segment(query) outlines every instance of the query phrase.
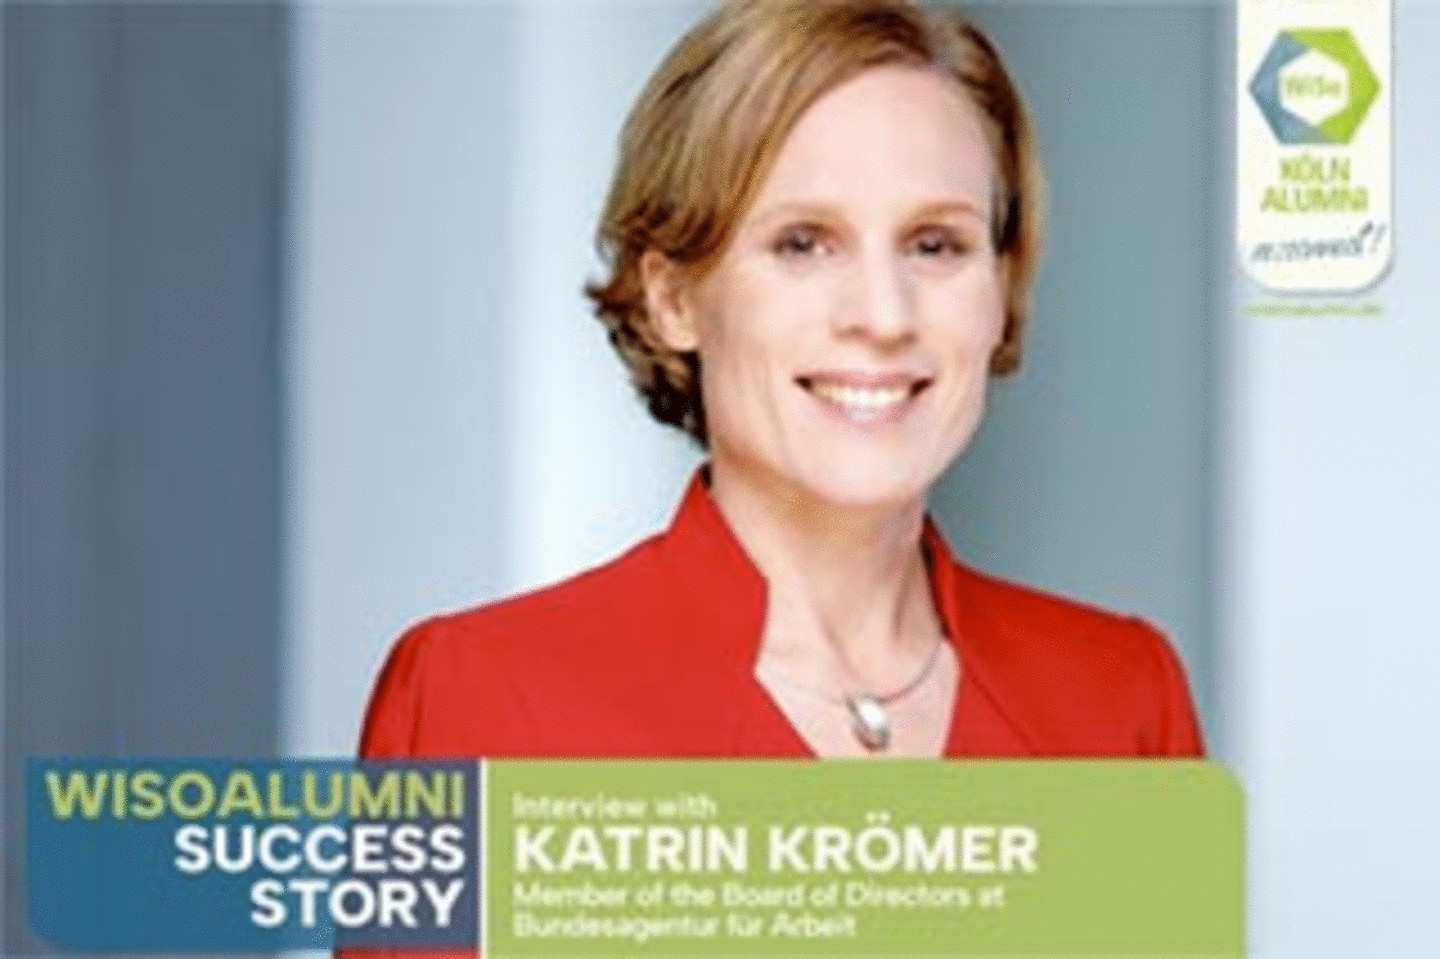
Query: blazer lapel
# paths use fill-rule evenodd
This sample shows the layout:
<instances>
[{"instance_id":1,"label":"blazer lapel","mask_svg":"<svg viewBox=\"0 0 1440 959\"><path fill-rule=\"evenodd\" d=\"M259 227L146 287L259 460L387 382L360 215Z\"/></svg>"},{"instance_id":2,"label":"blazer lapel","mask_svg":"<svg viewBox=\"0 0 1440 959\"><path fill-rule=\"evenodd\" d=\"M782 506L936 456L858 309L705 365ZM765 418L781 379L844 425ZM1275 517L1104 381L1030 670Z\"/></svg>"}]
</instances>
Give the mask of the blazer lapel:
<instances>
[{"instance_id":1,"label":"blazer lapel","mask_svg":"<svg viewBox=\"0 0 1440 959\"><path fill-rule=\"evenodd\" d=\"M729 528L697 470L656 550L657 576L670 619L670 638L656 652L667 675L665 708L692 733L696 755L814 756L753 675L767 608L767 584ZM1034 626L1004 615L996 604L1003 601L991 581L957 561L934 521L927 516L923 536L937 608L960 663L961 679L949 724L945 755L1038 755L1039 744L1066 742L1066 721L1054 710L1047 686L1029 675L1023 651L1034 639L1023 634Z\"/></svg>"}]
</instances>

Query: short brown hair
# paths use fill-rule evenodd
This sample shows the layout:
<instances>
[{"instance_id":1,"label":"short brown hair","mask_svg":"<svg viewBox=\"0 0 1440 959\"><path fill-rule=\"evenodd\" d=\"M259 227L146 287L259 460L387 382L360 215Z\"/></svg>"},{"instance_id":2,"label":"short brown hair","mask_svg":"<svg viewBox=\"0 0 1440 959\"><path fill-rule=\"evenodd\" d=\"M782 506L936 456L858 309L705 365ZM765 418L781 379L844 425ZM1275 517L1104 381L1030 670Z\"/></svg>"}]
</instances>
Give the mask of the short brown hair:
<instances>
[{"instance_id":1,"label":"short brown hair","mask_svg":"<svg viewBox=\"0 0 1440 959\"><path fill-rule=\"evenodd\" d=\"M588 284L585 291L653 416L707 442L697 356L668 349L648 316L640 265L643 254L652 247L680 264L705 268L724 248L754 198L787 135L806 109L824 94L867 68L893 64L932 68L956 80L980 110L998 172L992 231L997 254L1009 262L1004 333L991 362L992 373L1004 375L1018 367L1042 232L1042 179L1026 106L993 44L971 20L956 11L924 8L908 0L730 0L683 36L650 78L624 124L616 173L599 223L597 243L611 273L604 282Z\"/></svg>"}]
</instances>

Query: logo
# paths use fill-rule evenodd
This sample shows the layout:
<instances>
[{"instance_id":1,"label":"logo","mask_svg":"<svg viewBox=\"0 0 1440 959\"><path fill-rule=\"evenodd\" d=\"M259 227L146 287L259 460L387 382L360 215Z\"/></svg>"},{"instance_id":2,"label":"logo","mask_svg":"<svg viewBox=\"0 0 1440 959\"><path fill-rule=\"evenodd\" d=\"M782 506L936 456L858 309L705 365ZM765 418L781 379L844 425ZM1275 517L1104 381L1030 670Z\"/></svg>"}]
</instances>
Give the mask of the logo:
<instances>
[{"instance_id":1,"label":"logo","mask_svg":"<svg viewBox=\"0 0 1440 959\"><path fill-rule=\"evenodd\" d=\"M1270 290L1299 293L1354 293L1374 285L1387 271L1393 255L1393 207L1392 0L1238 0L1236 26L1236 234L1241 262L1251 277Z\"/></svg>"},{"instance_id":2,"label":"logo","mask_svg":"<svg viewBox=\"0 0 1440 959\"><path fill-rule=\"evenodd\" d=\"M1249 90L1277 141L1287 145L1348 145L1380 92L1380 83L1348 29L1290 29L1279 32L1250 82Z\"/></svg>"}]
</instances>

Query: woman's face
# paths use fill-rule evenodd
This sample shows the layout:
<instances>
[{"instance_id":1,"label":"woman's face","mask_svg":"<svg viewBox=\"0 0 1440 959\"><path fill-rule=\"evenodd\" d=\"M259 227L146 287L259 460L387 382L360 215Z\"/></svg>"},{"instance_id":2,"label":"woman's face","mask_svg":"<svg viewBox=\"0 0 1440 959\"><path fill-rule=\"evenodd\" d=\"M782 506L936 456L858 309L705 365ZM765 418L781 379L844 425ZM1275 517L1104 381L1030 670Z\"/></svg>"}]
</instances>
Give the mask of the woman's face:
<instances>
[{"instance_id":1,"label":"woman's face","mask_svg":"<svg viewBox=\"0 0 1440 959\"><path fill-rule=\"evenodd\" d=\"M914 503L973 437L983 410L989 359L1003 334L1004 269L993 247L990 226L995 170L978 111L955 81L929 71L906 67L871 68L824 95L799 119L753 203L711 272L684 289L660 326L672 348L698 350L711 453L717 465L839 505L868 506Z\"/></svg>"}]
</instances>

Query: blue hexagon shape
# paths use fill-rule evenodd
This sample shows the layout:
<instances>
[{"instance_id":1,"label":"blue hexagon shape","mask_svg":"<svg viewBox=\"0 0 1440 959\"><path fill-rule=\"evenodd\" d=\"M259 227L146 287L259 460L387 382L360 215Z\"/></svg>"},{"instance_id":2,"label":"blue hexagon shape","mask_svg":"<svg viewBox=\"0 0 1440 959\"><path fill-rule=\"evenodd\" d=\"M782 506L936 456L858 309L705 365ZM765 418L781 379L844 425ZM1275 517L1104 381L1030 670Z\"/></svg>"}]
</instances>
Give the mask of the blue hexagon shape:
<instances>
[{"instance_id":1,"label":"blue hexagon shape","mask_svg":"<svg viewBox=\"0 0 1440 959\"><path fill-rule=\"evenodd\" d=\"M1380 84L1349 30L1336 29L1297 29L1280 31L1251 80L1249 90L1278 141L1288 145L1342 145L1350 142L1378 94ZM1282 71L1291 63L1312 52L1323 56L1345 72L1345 104L1321 122L1313 123L1287 108L1282 97Z\"/></svg>"}]
</instances>

